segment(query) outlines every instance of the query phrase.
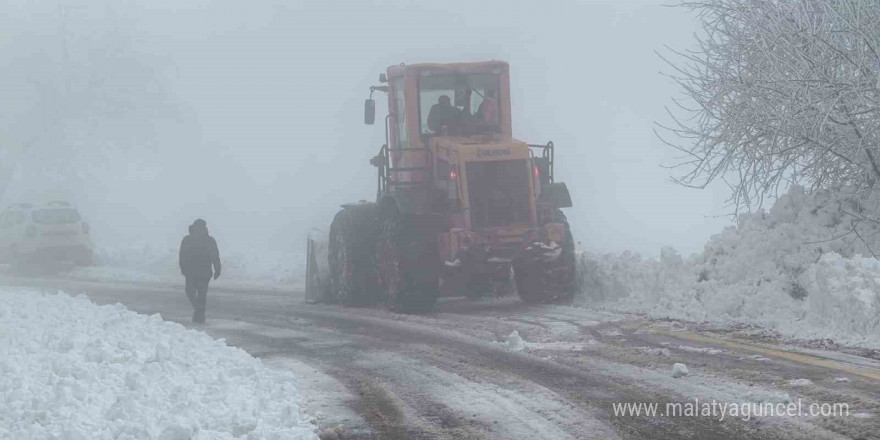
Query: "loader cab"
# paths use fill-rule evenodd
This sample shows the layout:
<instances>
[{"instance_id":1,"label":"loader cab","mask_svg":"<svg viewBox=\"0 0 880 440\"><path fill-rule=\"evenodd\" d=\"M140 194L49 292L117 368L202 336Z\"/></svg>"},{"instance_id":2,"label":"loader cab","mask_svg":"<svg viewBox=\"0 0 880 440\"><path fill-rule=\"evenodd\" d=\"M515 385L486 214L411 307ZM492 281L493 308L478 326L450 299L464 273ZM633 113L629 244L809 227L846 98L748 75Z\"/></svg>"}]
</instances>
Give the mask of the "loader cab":
<instances>
[{"instance_id":1,"label":"loader cab","mask_svg":"<svg viewBox=\"0 0 880 440\"><path fill-rule=\"evenodd\" d=\"M365 120L372 120L376 112L372 92L379 91L387 93L388 113L384 119L386 143L370 162L379 169L377 201L388 195L405 200L408 209L441 213L448 216L454 226L470 230L475 230L538 224L537 199L553 182L552 145L530 145L512 138L509 66L503 60L467 63L398 65L389 67L378 79L382 85L371 87L371 96L366 105Z\"/></svg>"},{"instance_id":2,"label":"loader cab","mask_svg":"<svg viewBox=\"0 0 880 440\"><path fill-rule=\"evenodd\" d=\"M507 63L499 61L447 64L423 64L392 66L388 68L385 79L388 83L389 114L387 124L389 134L388 145L391 150L427 148L431 138L442 136L484 137L489 136L510 138L512 134L510 113L509 68ZM429 124L433 108L436 116L441 113L445 117L442 124ZM448 97L449 108L444 108L439 102Z\"/></svg>"}]
</instances>

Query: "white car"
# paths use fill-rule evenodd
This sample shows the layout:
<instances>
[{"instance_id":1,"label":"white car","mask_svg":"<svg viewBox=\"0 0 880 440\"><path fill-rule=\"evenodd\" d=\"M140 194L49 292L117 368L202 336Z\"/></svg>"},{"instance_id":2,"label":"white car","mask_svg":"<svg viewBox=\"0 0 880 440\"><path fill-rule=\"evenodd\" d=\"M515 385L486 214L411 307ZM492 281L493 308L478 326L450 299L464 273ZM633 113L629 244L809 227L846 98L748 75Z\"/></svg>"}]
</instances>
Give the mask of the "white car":
<instances>
[{"instance_id":1,"label":"white car","mask_svg":"<svg viewBox=\"0 0 880 440\"><path fill-rule=\"evenodd\" d=\"M45 205L37 205L21 203L12 205L0 213L0 260L14 264L20 263L69 261L79 265L92 265L93 250L89 232L89 225L83 221L78 211L67 202L52 202Z\"/></svg>"}]
</instances>

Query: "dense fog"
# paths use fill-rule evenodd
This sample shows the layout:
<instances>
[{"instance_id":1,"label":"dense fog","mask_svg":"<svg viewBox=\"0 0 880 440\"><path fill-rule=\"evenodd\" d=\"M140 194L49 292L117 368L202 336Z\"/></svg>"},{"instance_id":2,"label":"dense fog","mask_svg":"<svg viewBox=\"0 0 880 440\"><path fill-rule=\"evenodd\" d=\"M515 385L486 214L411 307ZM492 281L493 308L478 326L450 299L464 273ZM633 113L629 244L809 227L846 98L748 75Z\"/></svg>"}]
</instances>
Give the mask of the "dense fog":
<instances>
[{"instance_id":1,"label":"dense fog","mask_svg":"<svg viewBox=\"0 0 880 440\"><path fill-rule=\"evenodd\" d=\"M90 222L98 245L143 242L174 247L195 217L204 217L223 249L278 250L300 249L309 228L328 225L339 203L375 198L375 170L368 162L385 138L381 127L362 124L363 99L388 64L506 59L511 65L514 136L535 144L553 140L557 146L557 178L568 183L576 206L568 210L577 239L585 249L604 251L634 250L654 255L666 243L688 252L699 250L708 237L729 221L720 188L697 192L674 185L661 165L674 163L674 154L653 135L653 122L666 120L664 107L677 92L671 81L660 75L664 63L652 52L666 44L679 48L691 46L695 19L683 10L646 2L365 2L98 0L86 2L5 0L0 18L0 46L5 68L0 69L0 190L2 202L72 200ZM388 110L380 95L379 117Z\"/></svg>"}]
</instances>

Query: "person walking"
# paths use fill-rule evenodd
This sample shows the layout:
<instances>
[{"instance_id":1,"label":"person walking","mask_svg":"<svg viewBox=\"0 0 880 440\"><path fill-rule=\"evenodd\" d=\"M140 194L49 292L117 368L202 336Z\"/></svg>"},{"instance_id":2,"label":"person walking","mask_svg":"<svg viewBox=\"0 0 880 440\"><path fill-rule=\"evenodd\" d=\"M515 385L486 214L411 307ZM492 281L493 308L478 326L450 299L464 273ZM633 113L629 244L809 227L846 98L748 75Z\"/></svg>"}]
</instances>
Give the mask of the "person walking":
<instances>
[{"instance_id":1,"label":"person walking","mask_svg":"<svg viewBox=\"0 0 880 440\"><path fill-rule=\"evenodd\" d=\"M189 234L182 239L179 254L179 267L186 280L185 292L194 309L192 323L204 323L208 285L212 277L215 281L221 274L221 265L217 243L214 238L209 235L205 220L197 218L189 228Z\"/></svg>"}]
</instances>

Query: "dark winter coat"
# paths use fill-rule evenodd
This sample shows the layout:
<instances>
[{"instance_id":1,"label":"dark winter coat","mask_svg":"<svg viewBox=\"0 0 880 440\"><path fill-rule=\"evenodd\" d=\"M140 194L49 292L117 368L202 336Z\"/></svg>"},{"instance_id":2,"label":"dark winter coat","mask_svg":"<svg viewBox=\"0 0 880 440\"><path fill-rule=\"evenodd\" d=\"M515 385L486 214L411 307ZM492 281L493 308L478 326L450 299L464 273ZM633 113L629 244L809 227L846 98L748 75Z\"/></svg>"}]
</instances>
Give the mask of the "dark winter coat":
<instances>
[{"instance_id":1,"label":"dark winter coat","mask_svg":"<svg viewBox=\"0 0 880 440\"><path fill-rule=\"evenodd\" d=\"M196 225L192 225L189 229L190 233L182 241L179 253L179 263L182 274L187 277L192 277L205 279L209 279L214 275L215 280L219 275L221 270L221 266L218 247L215 239L208 234L207 228Z\"/></svg>"},{"instance_id":2,"label":"dark winter coat","mask_svg":"<svg viewBox=\"0 0 880 440\"><path fill-rule=\"evenodd\" d=\"M445 125L451 132L448 134L454 134L461 122L461 113L459 109L449 104L447 99L447 103L441 104L435 104L431 107L427 121L428 128L436 134L441 134L442 128Z\"/></svg>"}]
</instances>

